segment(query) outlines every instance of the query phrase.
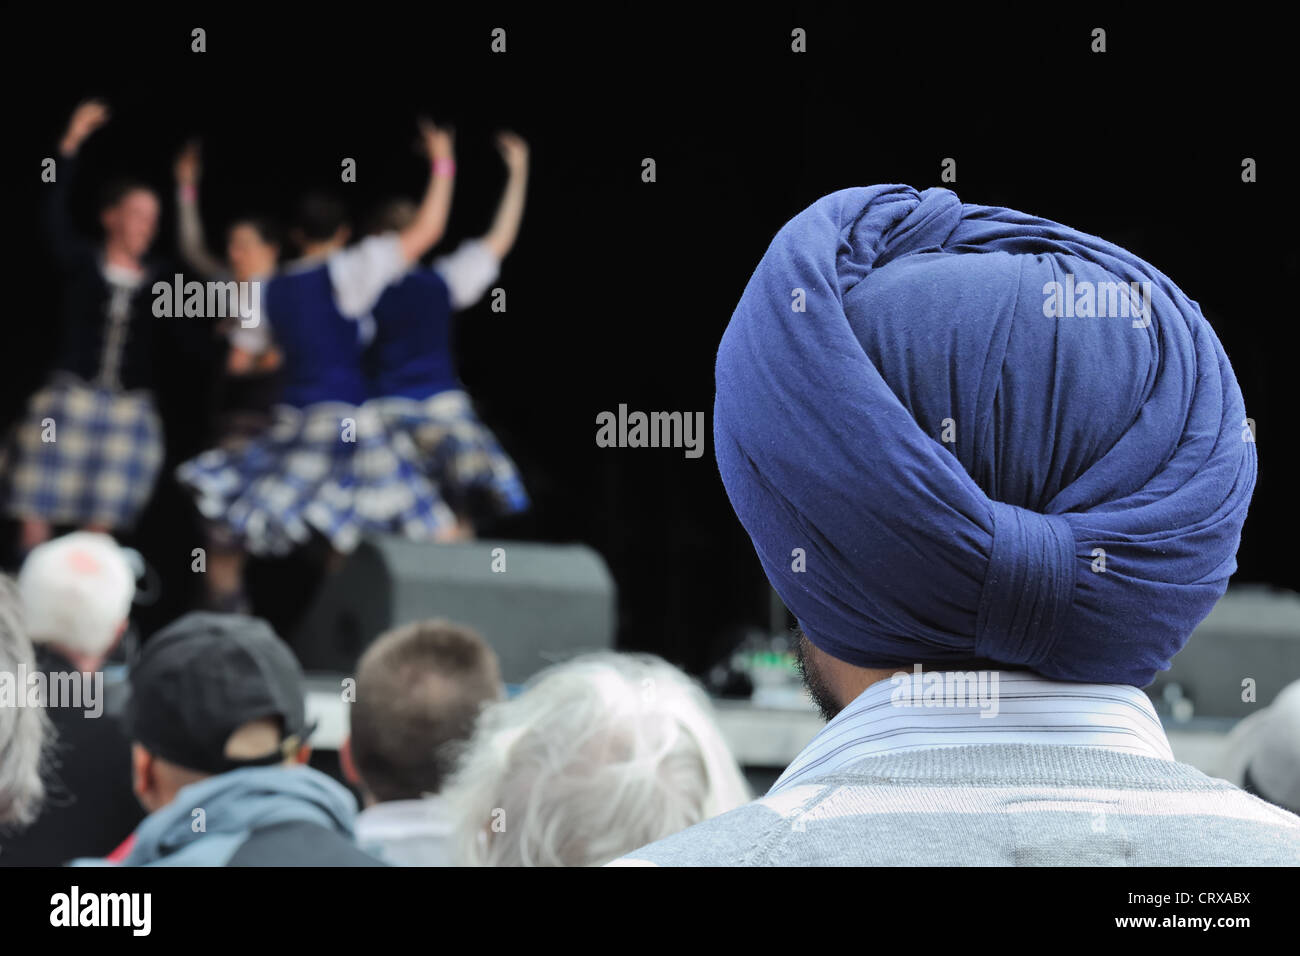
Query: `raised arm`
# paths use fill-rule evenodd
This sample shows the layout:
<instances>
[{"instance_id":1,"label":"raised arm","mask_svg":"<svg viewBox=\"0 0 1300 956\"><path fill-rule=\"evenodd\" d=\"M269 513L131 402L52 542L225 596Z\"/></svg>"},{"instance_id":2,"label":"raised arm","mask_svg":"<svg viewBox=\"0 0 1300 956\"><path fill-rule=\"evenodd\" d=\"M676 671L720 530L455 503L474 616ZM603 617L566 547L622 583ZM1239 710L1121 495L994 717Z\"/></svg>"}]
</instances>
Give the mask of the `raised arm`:
<instances>
[{"instance_id":1,"label":"raised arm","mask_svg":"<svg viewBox=\"0 0 1300 956\"><path fill-rule=\"evenodd\" d=\"M43 227L47 244L55 258L65 267L75 264L93 248L87 240L79 234L73 224L69 206L70 183L75 173L77 154L84 140L108 121L109 111L106 103L98 100L88 100L78 105L74 111L59 145L55 181L49 185L43 218Z\"/></svg>"},{"instance_id":2,"label":"raised arm","mask_svg":"<svg viewBox=\"0 0 1300 956\"><path fill-rule=\"evenodd\" d=\"M204 276L213 278L226 275L229 271L221 260L210 253L205 242L198 200L198 185L201 175L200 151L198 141L188 142L175 162L174 171L177 187L178 239L180 254L187 264Z\"/></svg>"},{"instance_id":3,"label":"raised arm","mask_svg":"<svg viewBox=\"0 0 1300 956\"><path fill-rule=\"evenodd\" d=\"M481 241L502 261L512 248L517 237L524 209L529 168L529 150L527 142L521 137L511 132L501 132L497 138L497 144L508 171L508 178L492 225Z\"/></svg>"},{"instance_id":4,"label":"raised arm","mask_svg":"<svg viewBox=\"0 0 1300 956\"><path fill-rule=\"evenodd\" d=\"M430 161L431 171L427 189L413 221L399 233L401 252L407 264L417 261L443 237L449 213L454 179L454 153L452 133L447 129L441 129L423 119L420 123L421 138Z\"/></svg>"}]
</instances>

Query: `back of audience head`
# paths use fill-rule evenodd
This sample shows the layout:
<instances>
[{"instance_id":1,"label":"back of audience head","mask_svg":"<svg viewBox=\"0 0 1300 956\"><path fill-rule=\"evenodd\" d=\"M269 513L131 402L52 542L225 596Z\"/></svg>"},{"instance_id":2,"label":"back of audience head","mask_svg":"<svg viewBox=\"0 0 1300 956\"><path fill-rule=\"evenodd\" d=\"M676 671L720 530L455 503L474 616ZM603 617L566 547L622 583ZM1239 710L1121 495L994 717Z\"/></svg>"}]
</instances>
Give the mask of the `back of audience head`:
<instances>
[{"instance_id":1,"label":"back of audience head","mask_svg":"<svg viewBox=\"0 0 1300 956\"><path fill-rule=\"evenodd\" d=\"M290 236L302 250L326 246L340 247L346 243L350 235L347 208L343 202L332 196L322 193L308 193L299 201L293 220Z\"/></svg>"},{"instance_id":2,"label":"back of audience head","mask_svg":"<svg viewBox=\"0 0 1300 956\"><path fill-rule=\"evenodd\" d=\"M1244 789L1292 813L1300 813L1300 679L1286 686L1268 707L1251 722L1243 739L1235 742L1245 750L1242 785Z\"/></svg>"},{"instance_id":3,"label":"back of audience head","mask_svg":"<svg viewBox=\"0 0 1300 956\"><path fill-rule=\"evenodd\" d=\"M707 697L685 674L655 656L600 652L555 665L535 676L518 697L490 706L482 713L459 768L444 793L459 828L459 862L464 865L574 866L605 864L630 851L745 803L751 794L714 721Z\"/></svg>"},{"instance_id":4,"label":"back of audience head","mask_svg":"<svg viewBox=\"0 0 1300 956\"><path fill-rule=\"evenodd\" d=\"M229 771L250 767L306 765L310 757L301 668L293 654L264 620L243 615L193 612L179 618L150 638L130 672L132 694L126 712L127 729L132 739L132 777L136 796L151 813L169 804L183 787Z\"/></svg>"},{"instance_id":5,"label":"back of audience head","mask_svg":"<svg viewBox=\"0 0 1300 956\"><path fill-rule=\"evenodd\" d=\"M406 198L395 198L383 202L372 211L367 222L367 235L374 235L403 230L415 220L418 208L414 202Z\"/></svg>"},{"instance_id":6,"label":"back of audience head","mask_svg":"<svg viewBox=\"0 0 1300 956\"><path fill-rule=\"evenodd\" d=\"M162 758L137 741L132 743L132 784L137 798L145 809L151 813L170 804L182 788L216 775L213 771L195 770ZM223 753L225 757L233 761L259 759L280 749L283 735L280 722L273 718L262 718L242 724L227 739ZM281 765L291 767L307 763L311 749L304 746L283 754Z\"/></svg>"},{"instance_id":7,"label":"back of audience head","mask_svg":"<svg viewBox=\"0 0 1300 956\"><path fill-rule=\"evenodd\" d=\"M120 548L109 535L86 532L76 532L42 543L28 555L19 573L18 585L32 643L47 646L60 653L81 670L97 670L124 632L135 591L134 573Z\"/></svg>"},{"instance_id":8,"label":"back of audience head","mask_svg":"<svg viewBox=\"0 0 1300 956\"><path fill-rule=\"evenodd\" d=\"M41 707L22 706L23 702L16 699L0 703L0 827L29 824L36 816L45 795L41 774L43 749L49 733L48 722ZM11 681L15 694L25 694L26 690L20 674L35 667L34 655L24 627L19 594L11 579L0 574L0 677Z\"/></svg>"},{"instance_id":9,"label":"back of audience head","mask_svg":"<svg viewBox=\"0 0 1300 956\"><path fill-rule=\"evenodd\" d=\"M361 789L368 803L415 799L439 792L452 768L458 745L468 738L483 704L500 699L502 686L496 654L475 631L441 620L416 621L381 635L361 657L356 674L356 698L351 707L351 735L341 754L345 774Z\"/></svg>"}]
</instances>

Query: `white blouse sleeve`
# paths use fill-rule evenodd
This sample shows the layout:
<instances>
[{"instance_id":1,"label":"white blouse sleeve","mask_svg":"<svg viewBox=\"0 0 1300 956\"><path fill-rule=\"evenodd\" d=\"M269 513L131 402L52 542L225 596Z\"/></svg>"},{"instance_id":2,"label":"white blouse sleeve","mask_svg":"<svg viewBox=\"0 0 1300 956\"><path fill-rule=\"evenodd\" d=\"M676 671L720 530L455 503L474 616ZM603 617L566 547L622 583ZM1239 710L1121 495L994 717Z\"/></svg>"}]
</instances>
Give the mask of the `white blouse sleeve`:
<instances>
[{"instance_id":1,"label":"white blouse sleeve","mask_svg":"<svg viewBox=\"0 0 1300 956\"><path fill-rule=\"evenodd\" d=\"M409 264L405 261L397 232L391 232L378 236L370 237L353 246L330 255L327 263L336 304L342 314L355 319L368 314L387 286L405 273Z\"/></svg>"},{"instance_id":2,"label":"white blouse sleeve","mask_svg":"<svg viewBox=\"0 0 1300 956\"><path fill-rule=\"evenodd\" d=\"M482 241L474 238L461 243L452 254L435 259L432 268L439 273L448 286L453 309L463 309L473 305L482 297L499 275L500 262Z\"/></svg>"}]
</instances>

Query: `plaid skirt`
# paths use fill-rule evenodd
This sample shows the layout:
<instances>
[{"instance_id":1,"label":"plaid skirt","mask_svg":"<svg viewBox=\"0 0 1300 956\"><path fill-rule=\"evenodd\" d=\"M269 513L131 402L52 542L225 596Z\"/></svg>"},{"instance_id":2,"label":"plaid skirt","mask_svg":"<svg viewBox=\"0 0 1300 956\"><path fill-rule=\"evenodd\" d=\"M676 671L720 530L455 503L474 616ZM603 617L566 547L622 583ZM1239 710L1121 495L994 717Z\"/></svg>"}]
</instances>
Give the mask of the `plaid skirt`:
<instances>
[{"instance_id":1,"label":"plaid skirt","mask_svg":"<svg viewBox=\"0 0 1300 956\"><path fill-rule=\"evenodd\" d=\"M121 392L89 385L74 375L60 373L30 399L25 415L12 432L3 465L6 513L15 518L40 518L53 524L100 525L112 530L130 529L149 500L164 458L162 425L151 395L146 391Z\"/></svg>"},{"instance_id":2,"label":"plaid skirt","mask_svg":"<svg viewBox=\"0 0 1300 956\"><path fill-rule=\"evenodd\" d=\"M530 502L516 466L502 448L495 436L477 416L467 393L458 389L441 392L421 401L397 397L375 399L367 404L378 410L390 429L409 433L421 457L426 473L437 483L449 505L459 513L475 518L512 515L528 510Z\"/></svg>"},{"instance_id":3,"label":"plaid skirt","mask_svg":"<svg viewBox=\"0 0 1300 956\"><path fill-rule=\"evenodd\" d=\"M456 517L422 467L421 457L410 435L390 428L374 408L340 403L320 403L304 409L276 406L272 425L265 433L236 447L211 449L178 466L177 479L194 495L199 512L212 523L218 536L256 555L285 555L320 533L338 552L350 553L366 533L398 534L417 540L435 540L455 529Z\"/></svg>"}]
</instances>

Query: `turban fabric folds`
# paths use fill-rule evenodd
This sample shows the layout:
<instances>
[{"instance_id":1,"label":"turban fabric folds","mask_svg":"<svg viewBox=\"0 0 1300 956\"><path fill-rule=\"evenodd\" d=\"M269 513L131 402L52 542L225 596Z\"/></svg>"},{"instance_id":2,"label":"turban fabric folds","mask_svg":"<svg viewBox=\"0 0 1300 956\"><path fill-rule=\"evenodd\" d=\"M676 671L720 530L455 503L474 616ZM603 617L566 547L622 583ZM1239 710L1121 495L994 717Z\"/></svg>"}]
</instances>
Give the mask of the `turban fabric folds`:
<instances>
[{"instance_id":1,"label":"turban fabric folds","mask_svg":"<svg viewBox=\"0 0 1300 956\"><path fill-rule=\"evenodd\" d=\"M885 185L835 191L802 212L780 229L747 285L720 344L716 365L715 450L727 493L772 584L813 644L837 658L867 668L981 661L1025 667L1055 679L1148 685L1226 590L1256 475L1256 452L1238 385L1219 340L1195 304L1154 267L1116 245L1056 223L1002 208L963 204L950 190Z\"/></svg>"}]
</instances>

